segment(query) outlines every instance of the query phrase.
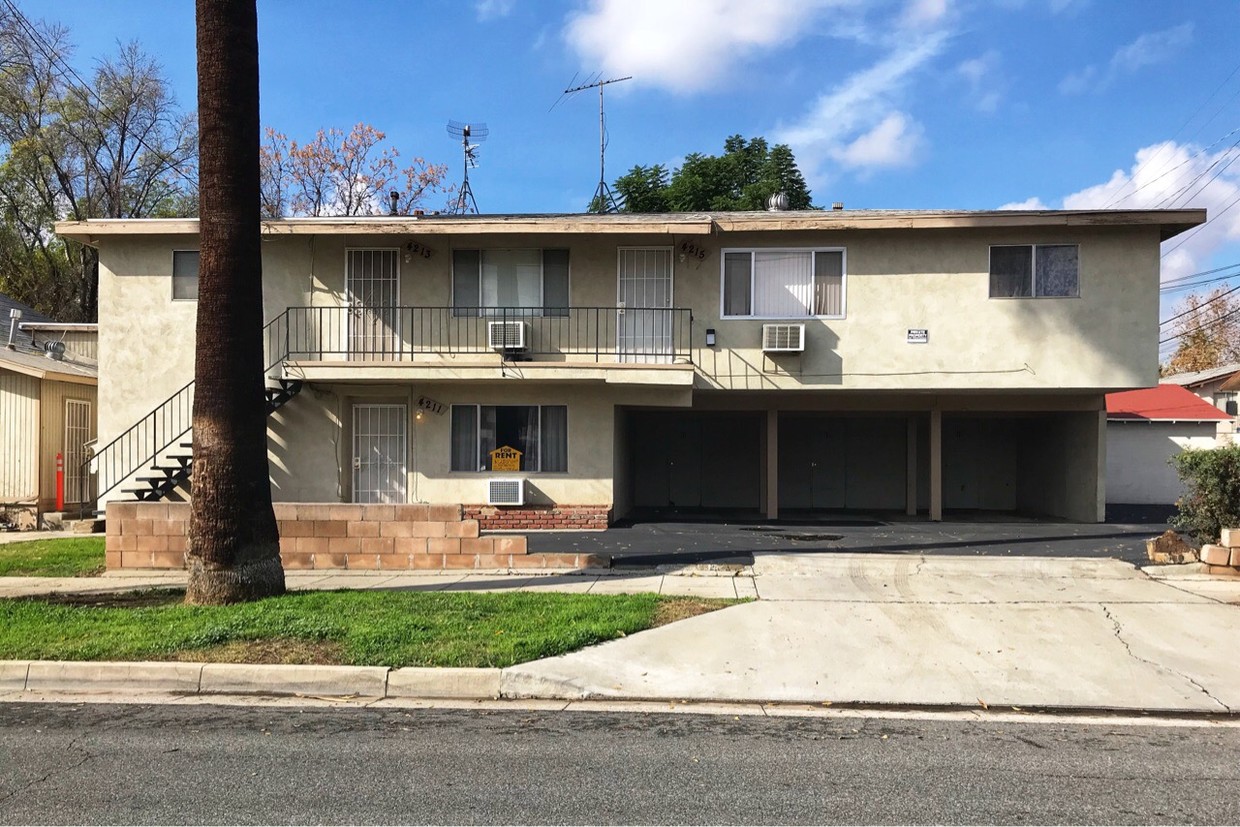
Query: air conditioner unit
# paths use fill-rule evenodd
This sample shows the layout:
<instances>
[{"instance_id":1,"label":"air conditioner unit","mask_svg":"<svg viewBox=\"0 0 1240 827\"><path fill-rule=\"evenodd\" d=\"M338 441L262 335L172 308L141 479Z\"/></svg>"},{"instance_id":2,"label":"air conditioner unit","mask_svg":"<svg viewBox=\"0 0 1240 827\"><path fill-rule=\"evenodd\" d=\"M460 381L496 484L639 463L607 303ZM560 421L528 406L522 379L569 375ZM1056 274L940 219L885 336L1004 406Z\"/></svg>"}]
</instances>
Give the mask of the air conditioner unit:
<instances>
[{"instance_id":1,"label":"air conditioner unit","mask_svg":"<svg viewBox=\"0 0 1240 827\"><path fill-rule=\"evenodd\" d=\"M488 325L488 345L491 349L509 351L518 351L526 349L528 323L522 321L490 321Z\"/></svg>"},{"instance_id":2,"label":"air conditioner unit","mask_svg":"<svg viewBox=\"0 0 1240 827\"><path fill-rule=\"evenodd\" d=\"M805 348L805 324L777 323L775 324L763 324L762 329L762 351L767 352L803 352Z\"/></svg>"},{"instance_id":3,"label":"air conditioner unit","mask_svg":"<svg viewBox=\"0 0 1240 827\"><path fill-rule=\"evenodd\" d=\"M504 479L491 479L487 481L487 505L520 506L524 505L524 487L522 479L502 478Z\"/></svg>"}]
</instances>

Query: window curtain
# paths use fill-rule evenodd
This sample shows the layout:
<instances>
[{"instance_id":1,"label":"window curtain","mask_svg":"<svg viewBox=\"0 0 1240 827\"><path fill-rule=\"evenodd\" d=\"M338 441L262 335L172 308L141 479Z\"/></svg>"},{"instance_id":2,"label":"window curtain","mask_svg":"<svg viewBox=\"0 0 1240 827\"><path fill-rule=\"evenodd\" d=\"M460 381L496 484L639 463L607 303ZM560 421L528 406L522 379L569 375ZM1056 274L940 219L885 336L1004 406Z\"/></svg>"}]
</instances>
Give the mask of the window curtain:
<instances>
[{"instance_id":1,"label":"window curtain","mask_svg":"<svg viewBox=\"0 0 1240 827\"><path fill-rule=\"evenodd\" d=\"M1027 245L1020 246L995 246L990 248L990 297L1027 297L1031 295L1032 283L1032 247Z\"/></svg>"},{"instance_id":2,"label":"window curtain","mask_svg":"<svg viewBox=\"0 0 1240 827\"><path fill-rule=\"evenodd\" d=\"M1079 295L1078 249L1076 245L1041 245L1036 248L1035 257L1035 296L1074 297Z\"/></svg>"},{"instance_id":3,"label":"window curtain","mask_svg":"<svg viewBox=\"0 0 1240 827\"><path fill-rule=\"evenodd\" d=\"M808 315L813 304L813 278L811 254L807 252L754 252L754 314L761 317L784 318L796 318Z\"/></svg>"},{"instance_id":4,"label":"window curtain","mask_svg":"<svg viewBox=\"0 0 1240 827\"><path fill-rule=\"evenodd\" d=\"M542 251L543 265L543 293L542 304L545 316L569 316L569 251L565 249L549 249Z\"/></svg>"},{"instance_id":5,"label":"window curtain","mask_svg":"<svg viewBox=\"0 0 1240 827\"><path fill-rule=\"evenodd\" d=\"M478 454L479 443L477 430L478 420L478 408L474 405L453 405L451 409L451 470L472 472L480 469Z\"/></svg>"},{"instance_id":6,"label":"window curtain","mask_svg":"<svg viewBox=\"0 0 1240 827\"><path fill-rule=\"evenodd\" d=\"M173 255L173 299L196 300L198 295L198 280L200 255L198 251L175 251Z\"/></svg>"},{"instance_id":7,"label":"window curtain","mask_svg":"<svg viewBox=\"0 0 1240 827\"><path fill-rule=\"evenodd\" d=\"M539 471L539 406L521 406L512 409L517 418L518 426L518 445L513 446L522 451L521 471Z\"/></svg>"},{"instance_id":8,"label":"window curtain","mask_svg":"<svg viewBox=\"0 0 1240 827\"><path fill-rule=\"evenodd\" d=\"M567 472L567 406L546 406L541 409L541 472Z\"/></svg>"},{"instance_id":9,"label":"window curtain","mask_svg":"<svg viewBox=\"0 0 1240 827\"><path fill-rule=\"evenodd\" d=\"M481 305L479 274L480 274L480 254L478 250L453 250L453 303L455 316L477 315L478 309Z\"/></svg>"},{"instance_id":10,"label":"window curtain","mask_svg":"<svg viewBox=\"0 0 1240 827\"><path fill-rule=\"evenodd\" d=\"M843 314L843 252L817 252L815 256L814 287L814 315L826 316Z\"/></svg>"},{"instance_id":11,"label":"window curtain","mask_svg":"<svg viewBox=\"0 0 1240 827\"><path fill-rule=\"evenodd\" d=\"M481 279L482 306L489 308L535 308L541 306L542 290L542 256L540 250L486 250L482 252Z\"/></svg>"},{"instance_id":12,"label":"window curtain","mask_svg":"<svg viewBox=\"0 0 1240 827\"><path fill-rule=\"evenodd\" d=\"M751 314L751 253L726 253L724 263L724 316L746 316Z\"/></svg>"},{"instance_id":13,"label":"window curtain","mask_svg":"<svg viewBox=\"0 0 1240 827\"><path fill-rule=\"evenodd\" d=\"M497 409L493 406L481 406L478 423L477 466L480 470L491 470L491 451L498 447L496 434L497 426Z\"/></svg>"}]
</instances>

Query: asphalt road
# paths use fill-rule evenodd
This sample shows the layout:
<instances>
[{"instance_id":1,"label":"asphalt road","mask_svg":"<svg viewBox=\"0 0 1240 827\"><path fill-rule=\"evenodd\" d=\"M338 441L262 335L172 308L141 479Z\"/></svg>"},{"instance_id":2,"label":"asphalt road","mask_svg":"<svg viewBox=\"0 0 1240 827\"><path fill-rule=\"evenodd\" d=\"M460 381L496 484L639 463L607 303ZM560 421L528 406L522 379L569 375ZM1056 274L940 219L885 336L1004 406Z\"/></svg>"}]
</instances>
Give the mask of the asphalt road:
<instances>
[{"instance_id":1,"label":"asphalt road","mask_svg":"<svg viewBox=\"0 0 1240 827\"><path fill-rule=\"evenodd\" d=\"M0 704L0 823L821 823L1240 823L1240 729L1032 723L983 723L888 719L723 717L679 714L443 711L412 710Z\"/></svg>"}]
</instances>

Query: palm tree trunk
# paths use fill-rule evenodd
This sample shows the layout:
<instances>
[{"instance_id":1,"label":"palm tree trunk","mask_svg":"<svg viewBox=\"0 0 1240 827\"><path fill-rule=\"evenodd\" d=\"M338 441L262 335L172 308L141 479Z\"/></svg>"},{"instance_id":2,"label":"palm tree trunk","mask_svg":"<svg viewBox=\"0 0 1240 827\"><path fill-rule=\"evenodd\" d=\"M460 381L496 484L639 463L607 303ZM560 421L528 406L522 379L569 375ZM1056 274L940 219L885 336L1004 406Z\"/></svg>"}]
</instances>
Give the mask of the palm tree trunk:
<instances>
[{"instance_id":1,"label":"palm tree trunk","mask_svg":"<svg viewBox=\"0 0 1240 827\"><path fill-rule=\"evenodd\" d=\"M193 486L188 558L189 576L187 603L229 603L284 593L284 577L270 492L263 371L259 149L258 44L255 0L196 0L200 145L200 256L195 373Z\"/></svg>"}]
</instances>

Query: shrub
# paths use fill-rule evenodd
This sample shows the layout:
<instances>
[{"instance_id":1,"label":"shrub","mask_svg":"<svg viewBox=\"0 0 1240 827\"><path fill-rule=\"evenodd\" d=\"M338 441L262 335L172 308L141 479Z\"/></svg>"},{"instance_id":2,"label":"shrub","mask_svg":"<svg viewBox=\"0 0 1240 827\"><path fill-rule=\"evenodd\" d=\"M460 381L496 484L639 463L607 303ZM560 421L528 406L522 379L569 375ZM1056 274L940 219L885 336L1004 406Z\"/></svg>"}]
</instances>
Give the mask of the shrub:
<instances>
[{"instance_id":1,"label":"shrub","mask_svg":"<svg viewBox=\"0 0 1240 827\"><path fill-rule=\"evenodd\" d=\"M1223 527L1240 527L1240 445L1234 445L1205 450L1185 450L1171 460L1185 488L1185 493L1177 503L1179 513L1171 518L1170 523L1173 528L1191 535L1202 543L1217 543Z\"/></svg>"}]
</instances>

